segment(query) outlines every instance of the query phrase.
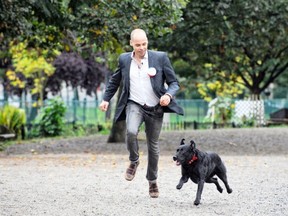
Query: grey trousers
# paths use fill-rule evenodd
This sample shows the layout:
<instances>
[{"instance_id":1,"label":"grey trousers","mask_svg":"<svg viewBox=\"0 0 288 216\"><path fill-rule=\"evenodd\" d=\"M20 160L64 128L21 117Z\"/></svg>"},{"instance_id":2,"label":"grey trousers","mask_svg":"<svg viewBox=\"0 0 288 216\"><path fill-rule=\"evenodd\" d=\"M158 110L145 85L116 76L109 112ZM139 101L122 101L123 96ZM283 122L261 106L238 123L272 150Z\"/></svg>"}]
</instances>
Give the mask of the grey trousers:
<instances>
[{"instance_id":1,"label":"grey trousers","mask_svg":"<svg viewBox=\"0 0 288 216\"><path fill-rule=\"evenodd\" d=\"M129 152L129 159L132 163L136 163L139 159L139 153L138 138L137 138L139 131L140 126L144 123L145 127L146 138L148 151L148 161L147 172L146 177L148 181L155 181L158 176L158 166L159 156L160 150L158 142L162 126L163 120L163 111L161 107L162 113L159 114L159 108L157 112L158 113L151 111L148 112L141 107L141 106L137 104L132 102L128 102L126 109L126 126L127 130L126 133L126 140L127 148Z\"/></svg>"}]
</instances>

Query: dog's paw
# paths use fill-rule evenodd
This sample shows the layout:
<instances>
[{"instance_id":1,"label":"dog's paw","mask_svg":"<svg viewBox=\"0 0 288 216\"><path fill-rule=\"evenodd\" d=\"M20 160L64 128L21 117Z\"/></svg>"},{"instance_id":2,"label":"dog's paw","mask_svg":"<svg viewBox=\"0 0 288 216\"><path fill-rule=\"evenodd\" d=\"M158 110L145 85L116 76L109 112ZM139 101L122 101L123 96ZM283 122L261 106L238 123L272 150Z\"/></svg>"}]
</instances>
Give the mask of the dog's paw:
<instances>
[{"instance_id":1,"label":"dog's paw","mask_svg":"<svg viewBox=\"0 0 288 216\"><path fill-rule=\"evenodd\" d=\"M217 187L217 189L221 194L223 191L224 190L220 187Z\"/></svg>"},{"instance_id":2,"label":"dog's paw","mask_svg":"<svg viewBox=\"0 0 288 216\"><path fill-rule=\"evenodd\" d=\"M180 190L182 188L183 184L178 184L176 187L176 189Z\"/></svg>"},{"instance_id":3,"label":"dog's paw","mask_svg":"<svg viewBox=\"0 0 288 216\"><path fill-rule=\"evenodd\" d=\"M230 188L228 189L227 190L228 194L231 194L233 190Z\"/></svg>"},{"instance_id":4,"label":"dog's paw","mask_svg":"<svg viewBox=\"0 0 288 216\"><path fill-rule=\"evenodd\" d=\"M200 203L200 201L199 200L195 200L194 203L194 205L198 206Z\"/></svg>"}]
</instances>

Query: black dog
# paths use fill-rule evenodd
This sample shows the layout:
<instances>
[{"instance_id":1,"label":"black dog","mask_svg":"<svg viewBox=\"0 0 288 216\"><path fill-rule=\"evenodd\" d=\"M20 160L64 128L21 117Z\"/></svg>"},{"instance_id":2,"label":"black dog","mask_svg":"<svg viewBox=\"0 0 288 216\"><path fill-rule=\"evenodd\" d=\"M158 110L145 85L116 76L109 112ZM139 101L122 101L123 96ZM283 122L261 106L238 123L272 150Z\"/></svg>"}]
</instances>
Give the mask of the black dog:
<instances>
[{"instance_id":1,"label":"black dog","mask_svg":"<svg viewBox=\"0 0 288 216\"><path fill-rule=\"evenodd\" d=\"M176 187L178 189L182 189L183 184L187 182L189 178L195 183L198 184L198 187L195 201L194 202L195 206L200 204L201 196L203 190L204 182L209 183L214 183L221 194L223 190L219 184L217 178L212 176L217 176L224 182L226 189L229 194L232 193L232 190L228 184L226 173L226 168L219 155L215 153L210 153L202 152L196 148L196 146L193 140L190 141L190 145L185 143L183 138L177 150L176 154L173 158L177 165L181 165L182 172L182 176L179 183Z\"/></svg>"}]
</instances>

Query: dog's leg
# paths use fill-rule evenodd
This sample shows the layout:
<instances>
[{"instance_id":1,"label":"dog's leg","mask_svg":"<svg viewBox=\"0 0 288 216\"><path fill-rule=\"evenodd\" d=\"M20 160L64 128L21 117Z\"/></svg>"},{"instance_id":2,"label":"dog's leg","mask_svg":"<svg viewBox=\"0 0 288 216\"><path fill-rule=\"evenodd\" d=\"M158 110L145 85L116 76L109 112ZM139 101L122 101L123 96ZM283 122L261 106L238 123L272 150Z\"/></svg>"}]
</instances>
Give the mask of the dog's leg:
<instances>
[{"instance_id":1,"label":"dog's leg","mask_svg":"<svg viewBox=\"0 0 288 216\"><path fill-rule=\"evenodd\" d=\"M223 182L226 188L228 194L232 193L232 189L230 187L228 183L226 172L220 172L222 173L217 173L217 175Z\"/></svg>"},{"instance_id":2,"label":"dog's leg","mask_svg":"<svg viewBox=\"0 0 288 216\"><path fill-rule=\"evenodd\" d=\"M222 179L219 175L219 177L223 182L224 183L228 194L232 193L232 190L229 185L227 179L226 175L225 173L223 177L222 175Z\"/></svg>"},{"instance_id":3,"label":"dog's leg","mask_svg":"<svg viewBox=\"0 0 288 216\"><path fill-rule=\"evenodd\" d=\"M223 192L223 189L220 185L217 179L218 178L212 178L212 177L209 179L205 181L208 183L214 183L216 186L218 191L221 193Z\"/></svg>"},{"instance_id":4,"label":"dog's leg","mask_svg":"<svg viewBox=\"0 0 288 216\"><path fill-rule=\"evenodd\" d=\"M198 183L197 194L196 193L196 198L194 202L194 205L199 205L200 203L202 193L204 186L204 180L200 180Z\"/></svg>"},{"instance_id":5,"label":"dog's leg","mask_svg":"<svg viewBox=\"0 0 288 216\"><path fill-rule=\"evenodd\" d=\"M175 187L179 190L182 188L183 184L187 182L189 178L188 176L184 175L180 178L180 180L177 186Z\"/></svg>"}]
</instances>

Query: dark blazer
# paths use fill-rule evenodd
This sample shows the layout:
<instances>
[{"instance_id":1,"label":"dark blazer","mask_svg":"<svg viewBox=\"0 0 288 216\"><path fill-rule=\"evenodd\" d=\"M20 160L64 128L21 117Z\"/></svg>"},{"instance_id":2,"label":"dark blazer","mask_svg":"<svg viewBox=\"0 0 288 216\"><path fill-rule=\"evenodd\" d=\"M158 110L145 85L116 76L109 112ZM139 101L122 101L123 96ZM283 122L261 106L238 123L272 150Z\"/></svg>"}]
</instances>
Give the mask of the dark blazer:
<instances>
[{"instance_id":1,"label":"dark blazer","mask_svg":"<svg viewBox=\"0 0 288 216\"><path fill-rule=\"evenodd\" d=\"M148 50L148 62L149 68L153 66L156 70L156 75L150 78L153 90L156 95L160 100L160 97L166 93L168 93L173 96L175 95L179 88L179 84L169 59L165 52L155 51ZM105 91L103 98L104 101L110 101L116 92L121 83L123 85L121 95L118 102L114 120L117 121L124 120L126 117L125 109L129 96L129 89L130 83L129 79L131 59L131 52L127 52L120 55L117 69L110 79ZM175 99L172 99L170 103L167 107L163 107L164 112L173 112L178 114L183 115L184 113L183 109L176 103ZM165 88L164 82L168 84L168 88Z\"/></svg>"}]
</instances>

